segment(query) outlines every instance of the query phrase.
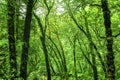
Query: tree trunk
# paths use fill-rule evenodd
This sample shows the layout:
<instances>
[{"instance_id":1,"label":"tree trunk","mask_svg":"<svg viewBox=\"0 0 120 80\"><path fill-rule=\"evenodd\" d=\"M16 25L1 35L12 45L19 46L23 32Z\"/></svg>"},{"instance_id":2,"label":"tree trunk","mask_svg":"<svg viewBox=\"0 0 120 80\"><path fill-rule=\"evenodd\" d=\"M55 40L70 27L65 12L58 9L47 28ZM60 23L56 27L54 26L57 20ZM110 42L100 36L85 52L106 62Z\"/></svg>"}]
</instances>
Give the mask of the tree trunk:
<instances>
[{"instance_id":1,"label":"tree trunk","mask_svg":"<svg viewBox=\"0 0 120 80\"><path fill-rule=\"evenodd\" d=\"M46 66L47 72L47 80L51 80L51 73L50 68L48 55L48 51L46 45L45 41L46 43L45 39L45 36L44 34L41 38L41 39L43 50L45 57Z\"/></svg>"},{"instance_id":2,"label":"tree trunk","mask_svg":"<svg viewBox=\"0 0 120 80\"><path fill-rule=\"evenodd\" d=\"M15 43L14 30L14 26L15 12L15 5L14 7L15 1L11 0L7 0L7 2L8 6L7 4L8 16L7 22L8 30L8 34L9 46L10 60L10 76L11 78L9 79L14 80L17 76L17 68L16 55L16 50Z\"/></svg>"},{"instance_id":3,"label":"tree trunk","mask_svg":"<svg viewBox=\"0 0 120 80\"><path fill-rule=\"evenodd\" d=\"M32 12L33 4L33 0L28 0L27 6L26 19L25 17L24 31L23 40L24 44L23 42L22 53L21 59L20 72L20 77L24 79L25 80L27 80L27 64L28 58L29 44L30 31L30 27L32 16Z\"/></svg>"},{"instance_id":4,"label":"tree trunk","mask_svg":"<svg viewBox=\"0 0 120 80\"><path fill-rule=\"evenodd\" d=\"M20 18L19 20L20 12L20 0L16 0L16 11L15 9L16 13L16 20L15 18L16 22L15 27L16 39L16 43L18 41L19 37L19 32L20 22L19 24Z\"/></svg>"},{"instance_id":5,"label":"tree trunk","mask_svg":"<svg viewBox=\"0 0 120 80\"><path fill-rule=\"evenodd\" d=\"M40 18L34 13L33 13L35 17L37 20L38 24L40 28L41 34L42 34L40 38L42 43L43 50L45 57L46 66L47 72L47 80L51 80L51 73L50 69L49 58L48 59L49 55L48 57L48 52L46 44L46 30L48 26L47 25L48 21L48 17L51 9L53 7L50 8L47 3L46 0L44 0L44 4L46 5L48 13L47 11L47 13L45 17L45 26L43 26L43 24L41 22Z\"/></svg>"},{"instance_id":6,"label":"tree trunk","mask_svg":"<svg viewBox=\"0 0 120 80\"><path fill-rule=\"evenodd\" d=\"M78 80L77 71L77 67L76 54L76 44L77 34L74 35L73 45L73 49L74 61L74 68L75 74L74 72L75 78L75 80Z\"/></svg>"},{"instance_id":7,"label":"tree trunk","mask_svg":"<svg viewBox=\"0 0 120 80\"><path fill-rule=\"evenodd\" d=\"M111 25L110 14L110 9L109 11L107 0L101 0L103 13L104 21L105 28L106 32L105 30L106 34L106 40L107 54L106 53L107 61L107 76L109 80L115 80L115 70L114 57L113 46L112 48L113 44L113 40L112 33Z\"/></svg>"},{"instance_id":8,"label":"tree trunk","mask_svg":"<svg viewBox=\"0 0 120 80\"><path fill-rule=\"evenodd\" d=\"M47 50L47 46L46 46L46 30L43 29L44 28L39 17L35 13L33 13L36 19L37 19L38 24L40 28L41 34L43 35L40 38L42 43L43 51L44 52L44 56L45 56L46 69L47 69L47 80L51 80L51 71L50 71L49 59L48 59L48 50ZM45 24L45 27L47 27L47 25ZM45 23L47 23L45 22ZM46 28L45 29L46 29Z\"/></svg>"},{"instance_id":9,"label":"tree trunk","mask_svg":"<svg viewBox=\"0 0 120 80\"><path fill-rule=\"evenodd\" d=\"M94 80L98 80L98 73L96 63L96 58L95 60L96 55L95 57L94 47L94 43L93 42L92 37L89 30L87 18L85 16L85 22L86 32L89 43L90 52L92 56L92 67L94 76Z\"/></svg>"}]
</instances>

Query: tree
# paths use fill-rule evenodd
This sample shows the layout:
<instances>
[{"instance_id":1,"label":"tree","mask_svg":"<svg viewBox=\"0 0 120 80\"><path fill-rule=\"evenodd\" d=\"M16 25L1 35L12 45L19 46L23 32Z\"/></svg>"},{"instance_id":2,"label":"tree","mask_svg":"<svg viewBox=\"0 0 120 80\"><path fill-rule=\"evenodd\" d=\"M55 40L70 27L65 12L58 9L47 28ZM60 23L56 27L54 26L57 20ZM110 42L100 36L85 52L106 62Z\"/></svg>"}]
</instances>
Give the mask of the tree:
<instances>
[{"instance_id":1,"label":"tree","mask_svg":"<svg viewBox=\"0 0 120 80\"><path fill-rule=\"evenodd\" d=\"M10 79L13 80L17 77L17 68L16 55L16 49L15 42L14 29L14 24L15 20L14 22L15 16L15 1L11 0L7 0L7 5L8 15L7 24L8 28L8 32L9 36L8 35L9 45L10 60Z\"/></svg>"},{"instance_id":2,"label":"tree","mask_svg":"<svg viewBox=\"0 0 120 80\"><path fill-rule=\"evenodd\" d=\"M20 12L20 0L16 0L16 10L15 8L16 15L16 20L15 18L16 22L15 32L16 34L16 42L19 38L19 34L18 36L19 33L19 29L20 25L19 23L20 19L19 20Z\"/></svg>"},{"instance_id":3,"label":"tree","mask_svg":"<svg viewBox=\"0 0 120 80\"><path fill-rule=\"evenodd\" d=\"M120 11L119 7L120 1L118 0L115 1L111 0L53 0L0 0L0 40L0 80L4 79L8 79L13 80L18 79L18 75L24 80L70 80L115 80L115 79L119 80L120 76L119 58L120 54L119 55L120 50L119 45L120 47L120 25L119 21L120 17ZM36 5L34 1L37 1ZM32 14L33 11L33 16Z\"/></svg>"},{"instance_id":4,"label":"tree","mask_svg":"<svg viewBox=\"0 0 120 80\"><path fill-rule=\"evenodd\" d=\"M84 30L82 25L79 25L79 24L75 18L69 6L69 3L68 5L68 9L69 7L68 12L69 14L72 19L76 25L79 29L79 30L83 32L83 34L87 37L89 44L90 52L92 56L92 61L90 61L90 60L84 53L85 57L90 65L92 67L94 76L94 80L98 80L98 75L96 63L95 54L94 50L94 46L96 46L93 41L92 38L92 37L89 30L88 23L86 16L86 12L84 10L83 8L84 13L85 12L84 16L84 18L86 30Z\"/></svg>"},{"instance_id":5,"label":"tree","mask_svg":"<svg viewBox=\"0 0 120 80\"><path fill-rule=\"evenodd\" d=\"M46 67L47 73L47 80L51 80L51 73L50 68L49 59L47 47L46 42L46 33L48 25L48 18L51 10L53 6L54 2L53 1L51 6L48 5L47 0L43 0L45 5L47 9L47 15L46 13L45 18L44 25L45 23L44 27L43 25L40 18L34 13L35 18L36 18L41 32L40 40L41 40L43 50L45 58Z\"/></svg>"},{"instance_id":6,"label":"tree","mask_svg":"<svg viewBox=\"0 0 120 80\"><path fill-rule=\"evenodd\" d=\"M25 17L24 30L23 41L22 54L21 59L20 72L20 77L24 79L25 80L27 80L27 65L28 57L29 45L30 31L30 27L32 16L33 2L34 4L33 0L28 0L27 5L26 18Z\"/></svg>"},{"instance_id":7,"label":"tree","mask_svg":"<svg viewBox=\"0 0 120 80\"><path fill-rule=\"evenodd\" d=\"M106 36L106 40L107 54L106 53L107 61L107 77L111 80L115 80L115 69L114 58L113 45L113 39L111 25L110 12L109 7L108 9L108 4L107 0L101 0L103 13L104 20L105 30Z\"/></svg>"}]
</instances>

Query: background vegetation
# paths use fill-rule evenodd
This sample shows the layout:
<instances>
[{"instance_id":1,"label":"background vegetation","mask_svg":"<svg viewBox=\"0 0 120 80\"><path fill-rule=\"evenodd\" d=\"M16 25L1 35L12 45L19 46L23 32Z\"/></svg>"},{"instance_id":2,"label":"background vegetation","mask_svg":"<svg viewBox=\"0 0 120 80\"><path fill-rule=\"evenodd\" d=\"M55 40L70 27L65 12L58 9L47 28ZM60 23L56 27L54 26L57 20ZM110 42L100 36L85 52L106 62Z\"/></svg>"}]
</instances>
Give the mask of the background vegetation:
<instances>
[{"instance_id":1,"label":"background vegetation","mask_svg":"<svg viewBox=\"0 0 120 80\"><path fill-rule=\"evenodd\" d=\"M120 54L119 55L120 49L120 21L119 23L120 15L120 0L0 0L0 80L4 79L5 80L120 80L120 64L119 60Z\"/></svg>"}]
</instances>

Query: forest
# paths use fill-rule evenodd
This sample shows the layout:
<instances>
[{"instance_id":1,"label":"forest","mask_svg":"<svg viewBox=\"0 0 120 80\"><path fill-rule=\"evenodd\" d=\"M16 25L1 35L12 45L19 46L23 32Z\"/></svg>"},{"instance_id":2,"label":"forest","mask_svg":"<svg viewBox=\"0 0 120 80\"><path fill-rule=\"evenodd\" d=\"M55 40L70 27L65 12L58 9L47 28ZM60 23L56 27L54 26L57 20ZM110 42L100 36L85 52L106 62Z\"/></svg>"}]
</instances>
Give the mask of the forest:
<instances>
[{"instance_id":1,"label":"forest","mask_svg":"<svg viewBox=\"0 0 120 80\"><path fill-rule=\"evenodd\" d=\"M120 56L119 52L120 52L120 12L120 0L0 0L0 80L120 80L120 61L119 63Z\"/></svg>"}]
</instances>

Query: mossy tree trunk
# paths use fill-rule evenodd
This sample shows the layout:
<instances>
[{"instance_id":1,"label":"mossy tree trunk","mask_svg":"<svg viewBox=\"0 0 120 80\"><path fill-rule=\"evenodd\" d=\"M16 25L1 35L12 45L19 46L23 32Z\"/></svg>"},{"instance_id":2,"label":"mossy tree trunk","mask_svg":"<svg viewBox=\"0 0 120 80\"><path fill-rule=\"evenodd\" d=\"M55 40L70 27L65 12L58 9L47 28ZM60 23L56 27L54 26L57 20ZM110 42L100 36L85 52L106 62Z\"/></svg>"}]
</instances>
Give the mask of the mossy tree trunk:
<instances>
[{"instance_id":1,"label":"mossy tree trunk","mask_svg":"<svg viewBox=\"0 0 120 80\"><path fill-rule=\"evenodd\" d=\"M7 5L8 15L7 13L8 17L7 20L8 32L8 36L9 46L10 60L10 79L13 80L17 77L17 68L16 55L15 39L14 33L14 29L15 25L14 27L15 20L14 22L15 16L15 1L13 0L7 0Z\"/></svg>"},{"instance_id":2,"label":"mossy tree trunk","mask_svg":"<svg viewBox=\"0 0 120 80\"><path fill-rule=\"evenodd\" d=\"M28 0L27 5L26 18L25 17L24 29L23 42L22 52L21 59L20 72L20 77L24 79L25 80L27 80L27 65L28 57L29 45L30 31L30 27L32 16L33 0Z\"/></svg>"}]
</instances>

